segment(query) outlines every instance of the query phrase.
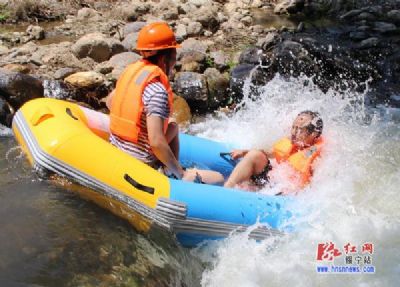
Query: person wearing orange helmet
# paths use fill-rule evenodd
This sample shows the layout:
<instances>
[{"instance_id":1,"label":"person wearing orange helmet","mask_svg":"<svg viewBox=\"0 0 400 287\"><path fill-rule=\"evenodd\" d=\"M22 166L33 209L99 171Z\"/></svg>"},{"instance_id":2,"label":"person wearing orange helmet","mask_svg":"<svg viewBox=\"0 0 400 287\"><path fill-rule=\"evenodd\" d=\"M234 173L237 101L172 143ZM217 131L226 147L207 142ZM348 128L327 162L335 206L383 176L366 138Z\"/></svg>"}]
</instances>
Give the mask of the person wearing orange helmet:
<instances>
[{"instance_id":1,"label":"person wearing orange helmet","mask_svg":"<svg viewBox=\"0 0 400 287\"><path fill-rule=\"evenodd\" d=\"M169 119L172 113L173 93L167 76L170 76L176 62L176 48L180 47L171 28L165 22L156 22L144 26L139 32L136 49L141 54L142 59L129 65L123 72L117 82L110 104L110 142L114 145L156 169L162 167L166 167L169 173L179 179L192 180L200 176L204 182L211 183L223 182L223 176L213 171L189 170L184 170L178 161L179 147L179 132L178 125Z\"/></svg>"}]
</instances>

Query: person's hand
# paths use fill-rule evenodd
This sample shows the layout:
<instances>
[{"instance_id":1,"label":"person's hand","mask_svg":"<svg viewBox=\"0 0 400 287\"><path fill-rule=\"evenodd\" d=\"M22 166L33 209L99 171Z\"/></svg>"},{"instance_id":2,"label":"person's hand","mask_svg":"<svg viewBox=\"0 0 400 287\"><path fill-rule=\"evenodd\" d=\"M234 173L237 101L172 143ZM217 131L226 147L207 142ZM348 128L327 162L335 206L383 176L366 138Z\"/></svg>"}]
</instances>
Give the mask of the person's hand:
<instances>
[{"instance_id":1,"label":"person's hand","mask_svg":"<svg viewBox=\"0 0 400 287\"><path fill-rule=\"evenodd\" d=\"M233 150L232 150L230 154L232 159L236 160L237 159L244 157L248 151L246 150L235 149Z\"/></svg>"}]
</instances>

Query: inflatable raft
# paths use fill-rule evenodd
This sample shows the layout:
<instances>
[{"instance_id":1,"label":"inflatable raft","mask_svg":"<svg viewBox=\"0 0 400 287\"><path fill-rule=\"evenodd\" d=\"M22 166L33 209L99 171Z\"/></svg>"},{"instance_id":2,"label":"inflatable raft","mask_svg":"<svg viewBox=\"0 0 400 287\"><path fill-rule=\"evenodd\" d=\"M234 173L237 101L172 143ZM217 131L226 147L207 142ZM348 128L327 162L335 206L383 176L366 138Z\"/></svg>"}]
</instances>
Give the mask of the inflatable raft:
<instances>
[{"instance_id":1,"label":"inflatable raft","mask_svg":"<svg viewBox=\"0 0 400 287\"><path fill-rule=\"evenodd\" d=\"M69 102L46 98L39 98L26 103L16 114L13 120L13 130L17 140L26 154L29 161L36 170L45 170L67 178L87 188L78 188L78 192L84 197L128 220L140 230L146 230L155 224L176 234L177 239L185 246L192 246L204 240L224 237L235 231L242 231L259 222L249 233L250 238L262 239L274 234L281 234L283 226L292 215L286 208L289 197L272 196L226 188L219 186L187 182L169 178L115 147L108 142L109 132L109 119L107 115L91 110ZM216 170L227 176L235 165L231 160L223 155L232 148L228 145L180 133L180 160L183 166Z\"/></svg>"}]
</instances>

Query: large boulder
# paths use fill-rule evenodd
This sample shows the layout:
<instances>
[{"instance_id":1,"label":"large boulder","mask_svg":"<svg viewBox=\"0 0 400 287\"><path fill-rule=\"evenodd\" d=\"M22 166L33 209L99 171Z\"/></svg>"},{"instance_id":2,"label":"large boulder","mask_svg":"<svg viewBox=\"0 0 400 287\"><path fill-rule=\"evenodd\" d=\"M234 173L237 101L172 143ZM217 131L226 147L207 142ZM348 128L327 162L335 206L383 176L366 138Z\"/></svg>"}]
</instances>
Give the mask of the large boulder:
<instances>
[{"instance_id":1,"label":"large boulder","mask_svg":"<svg viewBox=\"0 0 400 287\"><path fill-rule=\"evenodd\" d=\"M172 117L175 118L176 122L179 124L186 124L190 122L191 118L191 111L189 106L185 99L179 96L174 95L173 104L173 113Z\"/></svg>"},{"instance_id":2,"label":"large boulder","mask_svg":"<svg viewBox=\"0 0 400 287\"><path fill-rule=\"evenodd\" d=\"M122 40L122 45L123 45L126 51L131 51L135 49L136 48L136 44L139 32L133 32L131 33L126 35L123 41Z\"/></svg>"},{"instance_id":3,"label":"large boulder","mask_svg":"<svg viewBox=\"0 0 400 287\"><path fill-rule=\"evenodd\" d=\"M220 106L226 102L228 97L229 78L228 75L224 75L220 73L217 69L213 68L209 68L203 73L206 78L208 89L208 108L214 109Z\"/></svg>"},{"instance_id":4,"label":"large boulder","mask_svg":"<svg viewBox=\"0 0 400 287\"><path fill-rule=\"evenodd\" d=\"M29 100L40 97L43 97L43 86L40 80L29 75L14 72L3 69L0 68L0 94L14 109L18 109L20 107Z\"/></svg>"},{"instance_id":5,"label":"large boulder","mask_svg":"<svg viewBox=\"0 0 400 287\"><path fill-rule=\"evenodd\" d=\"M44 39L45 37L45 32L43 28L39 26L31 25L29 25L26 31L29 37L29 39L40 40Z\"/></svg>"},{"instance_id":6,"label":"large boulder","mask_svg":"<svg viewBox=\"0 0 400 287\"><path fill-rule=\"evenodd\" d=\"M128 65L137 61L142 58L141 57L141 56L133 52L125 52L113 56L108 62L108 63L112 68L112 75L114 79L118 79L120 75L123 71Z\"/></svg>"},{"instance_id":7,"label":"large boulder","mask_svg":"<svg viewBox=\"0 0 400 287\"><path fill-rule=\"evenodd\" d=\"M274 9L274 12L277 14L293 14L300 11L304 6L305 0L280 0L276 5Z\"/></svg>"},{"instance_id":8,"label":"large boulder","mask_svg":"<svg viewBox=\"0 0 400 287\"><path fill-rule=\"evenodd\" d=\"M146 24L146 22L138 21L134 22L128 23L124 26L123 30L123 34L125 38L127 34L136 33L140 31Z\"/></svg>"},{"instance_id":9,"label":"large boulder","mask_svg":"<svg viewBox=\"0 0 400 287\"><path fill-rule=\"evenodd\" d=\"M219 24L217 10L212 7L211 7L206 6L201 8L196 11L191 15L193 20L201 23L204 28L213 32L216 32L219 28Z\"/></svg>"},{"instance_id":10,"label":"large boulder","mask_svg":"<svg viewBox=\"0 0 400 287\"><path fill-rule=\"evenodd\" d=\"M176 74L174 83L173 87L176 94L184 98L193 109L199 111L205 111L208 107L208 93L206 77L201 74L193 72L180 72Z\"/></svg>"},{"instance_id":11,"label":"large boulder","mask_svg":"<svg viewBox=\"0 0 400 287\"><path fill-rule=\"evenodd\" d=\"M93 71L89 71L87 72L81 72L75 73L65 78L64 81L76 87L85 88L91 88L99 86L103 84L105 80L104 76L100 73L98 73Z\"/></svg>"},{"instance_id":12,"label":"large boulder","mask_svg":"<svg viewBox=\"0 0 400 287\"><path fill-rule=\"evenodd\" d=\"M121 52L125 50L124 46L117 40L112 38L108 38L104 35L100 33L93 33L85 35L81 38L72 46L72 50L74 54L77 58L82 58L89 57L98 62L102 62L107 60L113 55Z\"/></svg>"}]
</instances>

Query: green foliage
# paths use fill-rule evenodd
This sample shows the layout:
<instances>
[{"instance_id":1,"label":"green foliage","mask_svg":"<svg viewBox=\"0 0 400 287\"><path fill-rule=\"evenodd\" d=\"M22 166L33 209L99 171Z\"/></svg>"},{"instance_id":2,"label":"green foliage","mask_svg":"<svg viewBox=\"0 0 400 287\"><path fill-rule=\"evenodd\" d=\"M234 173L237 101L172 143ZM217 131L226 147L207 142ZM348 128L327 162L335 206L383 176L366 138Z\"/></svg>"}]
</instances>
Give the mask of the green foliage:
<instances>
[{"instance_id":1,"label":"green foliage","mask_svg":"<svg viewBox=\"0 0 400 287\"><path fill-rule=\"evenodd\" d=\"M0 22L3 22L7 20L10 16L10 14L8 10L7 9L6 5L0 5Z\"/></svg>"},{"instance_id":2,"label":"green foliage","mask_svg":"<svg viewBox=\"0 0 400 287\"><path fill-rule=\"evenodd\" d=\"M214 67L215 65L213 58L212 58L208 55L207 54L206 61L206 66L212 68L210 67Z\"/></svg>"}]
</instances>

